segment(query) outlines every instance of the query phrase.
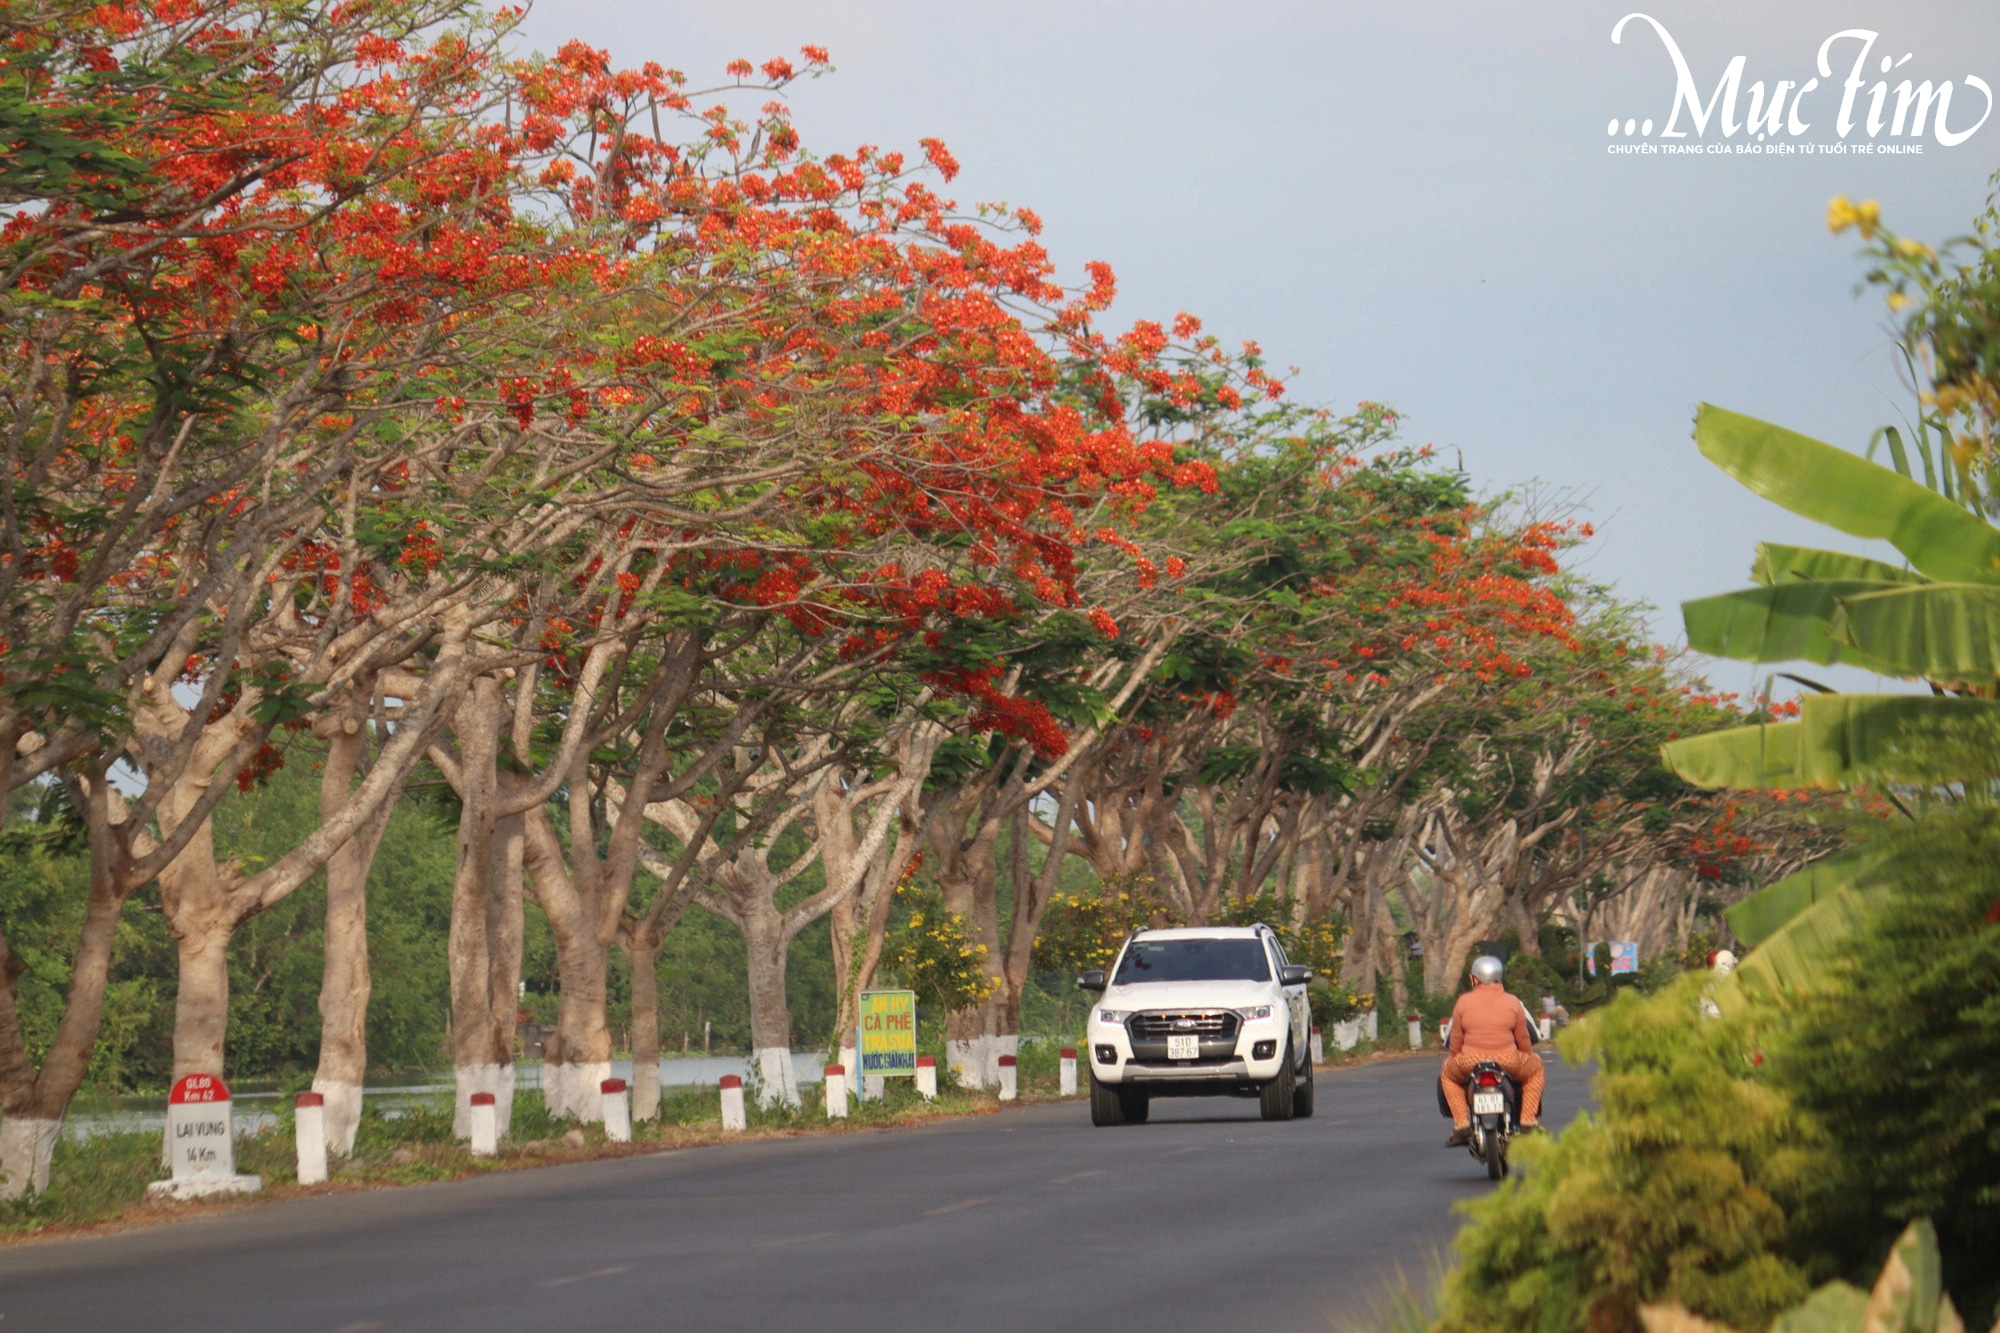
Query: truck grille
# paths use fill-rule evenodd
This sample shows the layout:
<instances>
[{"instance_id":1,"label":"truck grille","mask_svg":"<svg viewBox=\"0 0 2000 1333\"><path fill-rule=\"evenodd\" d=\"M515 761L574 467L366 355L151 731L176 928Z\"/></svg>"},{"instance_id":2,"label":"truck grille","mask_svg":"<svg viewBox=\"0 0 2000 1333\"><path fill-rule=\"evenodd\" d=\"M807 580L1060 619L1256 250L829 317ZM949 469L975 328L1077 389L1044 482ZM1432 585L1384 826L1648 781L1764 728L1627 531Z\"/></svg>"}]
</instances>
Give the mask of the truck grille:
<instances>
[{"instance_id":1,"label":"truck grille","mask_svg":"<svg viewBox=\"0 0 2000 1333\"><path fill-rule=\"evenodd\" d=\"M1172 1035L1196 1035L1204 1039L1235 1039L1240 1023L1240 1016L1231 1011L1152 1012L1136 1014L1127 1021L1128 1033L1134 1040L1161 1041Z\"/></svg>"}]
</instances>

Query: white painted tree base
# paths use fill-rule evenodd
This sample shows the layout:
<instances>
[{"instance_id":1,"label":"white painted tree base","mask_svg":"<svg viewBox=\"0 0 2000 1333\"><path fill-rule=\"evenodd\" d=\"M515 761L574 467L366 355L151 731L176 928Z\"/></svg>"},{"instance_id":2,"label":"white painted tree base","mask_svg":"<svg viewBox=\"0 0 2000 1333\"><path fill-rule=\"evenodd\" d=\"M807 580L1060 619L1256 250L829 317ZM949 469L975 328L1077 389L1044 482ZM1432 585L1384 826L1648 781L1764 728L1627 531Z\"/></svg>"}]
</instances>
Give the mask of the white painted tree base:
<instances>
[{"instance_id":1,"label":"white painted tree base","mask_svg":"<svg viewBox=\"0 0 2000 1333\"><path fill-rule=\"evenodd\" d=\"M352 1154L363 1105L363 1088L357 1084L315 1078L311 1090L322 1095L327 1150L330 1155L344 1157Z\"/></svg>"},{"instance_id":2,"label":"white painted tree base","mask_svg":"<svg viewBox=\"0 0 2000 1333\"><path fill-rule=\"evenodd\" d=\"M645 1123L658 1117L660 1104L660 1076L659 1063L656 1058L649 1068L644 1061L635 1063L634 1072L631 1082L632 1108L632 1117L635 1123Z\"/></svg>"},{"instance_id":3,"label":"white painted tree base","mask_svg":"<svg viewBox=\"0 0 2000 1333\"><path fill-rule=\"evenodd\" d=\"M496 1066L498 1071L495 1081L495 1113L496 1135L498 1139L504 1139L509 1135L511 1127L511 1113L515 1102L516 1084L516 1067L510 1062Z\"/></svg>"},{"instance_id":4,"label":"white painted tree base","mask_svg":"<svg viewBox=\"0 0 2000 1333\"><path fill-rule=\"evenodd\" d=\"M948 1039L946 1043L946 1064L964 1088L980 1088L987 1085L986 1038L980 1037L963 1040Z\"/></svg>"},{"instance_id":5,"label":"white painted tree base","mask_svg":"<svg viewBox=\"0 0 2000 1333\"><path fill-rule=\"evenodd\" d=\"M1019 1047L1019 1034L991 1034L984 1041L984 1071L983 1085L1000 1089L1004 1084L999 1062L1002 1056L1013 1057L1018 1061Z\"/></svg>"},{"instance_id":6,"label":"white painted tree base","mask_svg":"<svg viewBox=\"0 0 2000 1333\"><path fill-rule=\"evenodd\" d=\"M257 1192L261 1189L261 1178L254 1175L216 1175L212 1176L193 1176L154 1182L147 1186L147 1198L178 1201Z\"/></svg>"},{"instance_id":7,"label":"white painted tree base","mask_svg":"<svg viewBox=\"0 0 2000 1333\"><path fill-rule=\"evenodd\" d=\"M611 1076L610 1061L584 1062L545 1063L542 1072L542 1088L546 1108L551 1119L573 1118L584 1123L603 1123L602 1082Z\"/></svg>"},{"instance_id":8,"label":"white painted tree base","mask_svg":"<svg viewBox=\"0 0 2000 1333\"><path fill-rule=\"evenodd\" d=\"M801 1103L791 1052L788 1047L766 1047L753 1049L752 1058L759 1076L758 1103L764 1110L780 1103L796 1109Z\"/></svg>"},{"instance_id":9,"label":"white painted tree base","mask_svg":"<svg viewBox=\"0 0 2000 1333\"><path fill-rule=\"evenodd\" d=\"M0 1199L20 1197L28 1192L41 1193L47 1191L53 1150L60 1133L62 1120L11 1116L0 1121Z\"/></svg>"}]
</instances>

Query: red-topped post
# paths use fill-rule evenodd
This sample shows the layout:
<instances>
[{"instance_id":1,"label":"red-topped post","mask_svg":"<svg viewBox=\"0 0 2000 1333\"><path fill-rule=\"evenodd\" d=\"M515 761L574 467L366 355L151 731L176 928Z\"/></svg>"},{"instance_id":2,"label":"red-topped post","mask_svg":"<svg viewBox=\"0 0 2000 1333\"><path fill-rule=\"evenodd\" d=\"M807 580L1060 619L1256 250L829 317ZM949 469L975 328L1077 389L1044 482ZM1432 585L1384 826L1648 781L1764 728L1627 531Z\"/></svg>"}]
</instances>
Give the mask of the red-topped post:
<instances>
[{"instance_id":1,"label":"red-topped post","mask_svg":"<svg viewBox=\"0 0 2000 1333\"><path fill-rule=\"evenodd\" d=\"M497 1152L497 1117L495 1093L490 1092L474 1092L469 1098L470 1150L474 1156L494 1156Z\"/></svg>"},{"instance_id":2,"label":"red-topped post","mask_svg":"<svg viewBox=\"0 0 2000 1333\"><path fill-rule=\"evenodd\" d=\"M328 1178L328 1158L323 1094L311 1091L298 1094L295 1100L295 1141L298 1183L305 1185L322 1183Z\"/></svg>"}]
</instances>

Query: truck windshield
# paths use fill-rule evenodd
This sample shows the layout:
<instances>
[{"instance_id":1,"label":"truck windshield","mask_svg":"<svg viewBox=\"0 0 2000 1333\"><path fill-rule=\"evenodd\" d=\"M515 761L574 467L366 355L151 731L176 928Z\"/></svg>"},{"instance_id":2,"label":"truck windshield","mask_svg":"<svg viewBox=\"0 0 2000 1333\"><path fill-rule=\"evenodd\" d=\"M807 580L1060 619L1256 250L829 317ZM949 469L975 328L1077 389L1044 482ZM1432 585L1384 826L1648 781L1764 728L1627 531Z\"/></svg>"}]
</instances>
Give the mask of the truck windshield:
<instances>
[{"instance_id":1,"label":"truck windshield","mask_svg":"<svg viewBox=\"0 0 2000 1333\"><path fill-rule=\"evenodd\" d=\"M1253 938L1180 938L1132 941L1119 964L1113 984L1157 982L1237 980L1270 981L1270 969L1262 942Z\"/></svg>"}]
</instances>

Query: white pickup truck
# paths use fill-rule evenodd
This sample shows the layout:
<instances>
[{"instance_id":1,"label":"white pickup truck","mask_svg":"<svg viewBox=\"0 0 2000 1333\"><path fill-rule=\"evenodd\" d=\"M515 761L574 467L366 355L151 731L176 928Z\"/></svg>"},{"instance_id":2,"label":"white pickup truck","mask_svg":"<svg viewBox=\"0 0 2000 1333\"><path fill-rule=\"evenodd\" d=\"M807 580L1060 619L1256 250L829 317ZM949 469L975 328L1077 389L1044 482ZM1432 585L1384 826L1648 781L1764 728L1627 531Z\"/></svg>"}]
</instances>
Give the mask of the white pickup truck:
<instances>
[{"instance_id":1,"label":"white pickup truck","mask_svg":"<svg viewBox=\"0 0 2000 1333\"><path fill-rule=\"evenodd\" d=\"M1125 944L1111 970L1085 972L1077 984L1101 994L1085 1026L1094 1125L1144 1124L1154 1096L1257 1095L1265 1120L1284 1120L1313 1114L1314 1086L1309 1042L1308 969L1288 962L1274 932L1265 926L1138 930Z\"/></svg>"}]
</instances>

